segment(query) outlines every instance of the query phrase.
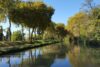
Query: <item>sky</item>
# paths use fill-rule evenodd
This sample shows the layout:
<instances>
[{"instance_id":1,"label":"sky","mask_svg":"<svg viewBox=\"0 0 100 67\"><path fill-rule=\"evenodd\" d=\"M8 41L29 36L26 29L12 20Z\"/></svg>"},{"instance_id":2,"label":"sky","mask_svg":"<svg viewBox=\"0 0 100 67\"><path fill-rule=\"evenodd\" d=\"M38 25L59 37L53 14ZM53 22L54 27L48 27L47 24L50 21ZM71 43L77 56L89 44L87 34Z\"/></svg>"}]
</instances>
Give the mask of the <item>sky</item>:
<instances>
[{"instance_id":1,"label":"sky","mask_svg":"<svg viewBox=\"0 0 100 67\"><path fill-rule=\"evenodd\" d=\"M52 21L56 22L61 23L67 24L68 18L72 16L76 13L79 12L81 4L82 4L83 0L44 0L46 3L51 5L55 10L55 12L52 18Z\"/></svg>"},{"instance_id":2,"label":"sky","mask_svg":"<svg viewBox=\"0 0 100 67\"><path fill-rule=\"evenodd\" d=\"M82 7L82 4L86 1L84 0L44 0L44 2L52 6L55 10L55 12L52 18L52 19L54 22L63 23L66 25L69 18L70 17L74 15L79 12L81 7ZM94 2L98 4L99 3L100 5L100 0L94 0Z\"/></svg>"},{"instance_id":3,"label":"sky","mask_svg":"<svg viewBox=\"0 0 100 67\"><path fill-rule=\"evenodd\" d=\"M52 21L58 23L65 23L63 24L67 25L67 22L69 18L70 17L74 15L79 12L81 7L82 7L82 3L83 4L85 0L43 0L46 4L52 6L55 10L54 15L52 17ZM19 26L19 28L14 25L13 24L11 28L13 30L11 31L18 30L21 28ZM8 20L6 24L0 24L4 26L3 27L5 30L8 26L9 28ZM100 0L94 0L94 2L98 4L99 3L100 5Z\"/></svg>"}]
</instances>

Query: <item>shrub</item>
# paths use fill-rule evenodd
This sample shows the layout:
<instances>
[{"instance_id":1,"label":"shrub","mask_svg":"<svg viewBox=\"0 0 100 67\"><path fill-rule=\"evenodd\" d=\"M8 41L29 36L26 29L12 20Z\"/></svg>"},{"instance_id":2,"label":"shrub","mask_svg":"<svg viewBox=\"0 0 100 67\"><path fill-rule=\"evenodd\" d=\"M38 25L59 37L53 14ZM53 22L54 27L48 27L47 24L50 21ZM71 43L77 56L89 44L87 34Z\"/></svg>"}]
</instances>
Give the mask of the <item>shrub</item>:
<instances>
[{"instance_id":1,"label":"shrub","mask_svg":"<svg viewBox=\"0 0 100 67\"><path fill-rule=\"evenodd\" d=\"M17 31L13 32L13 33L11 37L11 40L14 41L18 41L22 40L22 35L20 31Z\"/></svg>"}]
</instances>

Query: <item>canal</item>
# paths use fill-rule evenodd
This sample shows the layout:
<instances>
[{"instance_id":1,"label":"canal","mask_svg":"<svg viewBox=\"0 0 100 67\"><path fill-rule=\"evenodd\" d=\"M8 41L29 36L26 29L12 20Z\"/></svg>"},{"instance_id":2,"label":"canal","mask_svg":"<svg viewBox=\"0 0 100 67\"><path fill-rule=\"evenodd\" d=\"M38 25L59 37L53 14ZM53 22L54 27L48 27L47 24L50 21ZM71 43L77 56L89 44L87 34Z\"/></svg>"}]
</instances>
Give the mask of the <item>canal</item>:
<instances>
[{"instance_id":1,"label":"canal","mask_svg":"<svg viewBox=\"0 0 100 67\"><path fill-rule=\"evenodd\" d=\"M54 44L43 47L32 49L25 51L24 51L17 53L7 55L1 56L0 57L0 67L100 67L100 48L91 48L83 47L75 46L69 50L68 49L66 46L59 43L60 44Z\"/></svg>"}]
</instances>

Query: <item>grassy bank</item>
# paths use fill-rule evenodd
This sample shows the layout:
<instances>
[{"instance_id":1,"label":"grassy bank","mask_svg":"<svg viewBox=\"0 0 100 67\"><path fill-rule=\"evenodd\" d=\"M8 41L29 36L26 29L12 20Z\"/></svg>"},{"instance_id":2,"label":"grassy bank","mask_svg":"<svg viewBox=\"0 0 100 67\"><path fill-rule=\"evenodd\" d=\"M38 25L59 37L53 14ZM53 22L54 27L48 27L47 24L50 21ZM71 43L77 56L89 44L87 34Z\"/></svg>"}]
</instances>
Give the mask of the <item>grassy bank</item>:
<instances>
[{"instance_id":1,"label":"grassy bank","mask_svg":"<svg viewBox=\"0 0 100 67\"><path fill-rule=\"evenodd\" d=\"M60 42L59 41L53 40L37 40L32 43L26 42L0 42L0 55L5 55L6 54L19 52L25 50L35 48L44 46L56 43Z\"/></svg>"}]
</instances>

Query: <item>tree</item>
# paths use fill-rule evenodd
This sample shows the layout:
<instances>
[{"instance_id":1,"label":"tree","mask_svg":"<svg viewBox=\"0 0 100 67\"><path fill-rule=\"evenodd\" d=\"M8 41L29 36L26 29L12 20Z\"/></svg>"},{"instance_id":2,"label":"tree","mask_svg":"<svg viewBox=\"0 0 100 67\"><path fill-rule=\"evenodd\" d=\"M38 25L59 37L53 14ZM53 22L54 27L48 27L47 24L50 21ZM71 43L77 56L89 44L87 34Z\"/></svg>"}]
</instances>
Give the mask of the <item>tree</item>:
<instances>
[{"instance_id":1,"label":"tree","mask_svg":"<svg viewBox=\"0 0 100 67\"><path fill-rule=\"evenodd\" d=\"M98 7L97 7L95 8L91 10L90 9L90 14L88 15L92 16L90 18L90 22L88 30L89 29L91 30L87 32L90 34L89 39L100 41L100 34L99 36L100 32L100 8Z\"/></svg>"},{"instance_id":2,"label":"tree","mask_svg":"<svg viewBox=\"0 0 100 67\"><path fill-rule=\"evenodd\" d=\"M17 31L13 32L13 33L11 37L11 40L14 41L21 41L22 39L22 35L20 31Z\"/></svg>"},{"instance_id":3,"label":"tree","mask_svg":"<svg viewBox=\"0 0 100 67\"><path fill-rule=\"evenodd\" d=\"M97 5L93 3L93 0L86 0L86 2L84 2L88 5L84 5L90 9L88 10L87 8L88 12L87 13L89 17L89 23L88 30L88 34L91 34L89 35L88 36L89 40L93 40L91 41L95 40L99 42L100 40L100 34L99 36L100 30L99 31L100 25L100 6ZM100 5L100 4L99 3L99 5Z\"/></svg>"},{"instance_id":4,"label":"tree","mask_svg":"<svg viewBox=\"0 0 100 67\"><path fill-rule=\"evenodd\" d=\"M32 34L34 30L36 33L38 30L39 33L43 33L43 32L49 24L50 21L51 23L51 16L53 15L54 11L54 9L53 8L48 6L42 2L21 2L17 4L15 8L14 8L9 12L9 16L11 21L16 24L22 24L32 29Z\"/></svg>"},{"instance_id":5,"label":"tree","mask_svg":"<svg viewBox=\"0 0 100 67\"><path fill-rule=\"evenodd\" d=\"M69 18L67 28L70 32L74 34L74 36L79 37L80 35L84 35L85 34L85 30L87 29L85 29L87 24L88 18L87 14L83 12L78 12L80 13L75 14L73 17Z\"/></svg>"},{"instance_id":6,"label":"tree","mask_svg":"<svg viewBox=\"0 0 100 67\"><path fill-rule=\"evenodd\" d=\"M14 9L14 5L20 0L0 0L0 8L1 12L0 10L1 15L0 13L0 18L2 21L7 18L9 19L8 13L9 13L10 9L11 11L13 7ZM11 32L11 24L10 19L9 22L9 30L10 28L9 32ZM9 35L9 40L11 40L11 35Z\"/></svg>"},{"instance_id":7,"label":"tree","mask_svg":"<svg viewBox=\"0 0 100 67\"><path fill-rule=\"evenodd\" d=\"M93 9L89 10L88 14L87 12L80 12L76 14L70 18L69 18L67 27L68 31L69 31L76 37L80 37L77 39L82 39L80 40L84 41L84 45L86 45L86 40L90 41L94 41L92 40L96 41L95 40L99 42L100 38L100 34L99 36L100 30L99 31L100 25L100 8L96 7L95 8L91 8Z\"/></svg>"},{"instance_id":8,"label":"tree","mask_svg":"<svg viewBox=\"0 0 100 67\"><path fill-rule=\"evenodd\" d=\"M57 34L59 39L60 38L62 42L63 40L63 39L67 34L68 32L65 28L64 24L60 23L58 25L57 23L55 27L56 31Z\"/></svg>"},{"instance_id":9,"label":"tree","mask_svg":"<svg viewBox=\"0 0 100 67\"><path fill-rule=\"evenodd\" d=\"M56 32L55 27L56 23L52 22L51 22L47 28L45 30L43 34L43 39L55 39L56 37Z\"/></svg>"},{"instance_id":10,"label":"tree","mask_svg":"<svg viewBox=\"0 0 100 67\"><path fill-rule=\"evenodd\" d=\"M80 41L80 40L84 40L84 44L85 44L88 32L87 34L88 29L87 31L89 23L87 22L89 22L88 17L88 15L84 12L80 12L76 14L70 18L69 17L67 28L68 32L69 30L71 34L72 33L74 35L75 39L75 41L77 41L78 44ZM78 39L76 39L76 38L77 38Z\"/></svg>"}]
</instances>

